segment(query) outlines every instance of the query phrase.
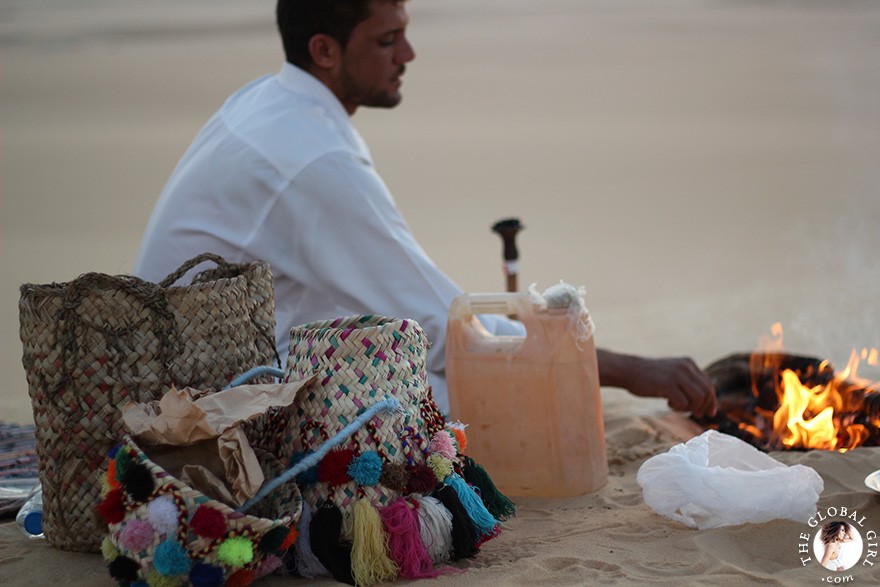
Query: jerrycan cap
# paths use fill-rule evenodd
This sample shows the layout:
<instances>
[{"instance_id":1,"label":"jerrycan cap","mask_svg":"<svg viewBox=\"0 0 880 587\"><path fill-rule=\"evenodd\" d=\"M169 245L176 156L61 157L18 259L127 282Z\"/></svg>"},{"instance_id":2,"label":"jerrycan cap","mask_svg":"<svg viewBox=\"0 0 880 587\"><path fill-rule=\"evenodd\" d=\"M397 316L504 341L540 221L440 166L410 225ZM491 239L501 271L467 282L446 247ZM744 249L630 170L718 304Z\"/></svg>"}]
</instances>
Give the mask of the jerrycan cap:
<instances>
[{"instance_id":1,"label":"jerrycan cap","mask_svg":"<svg viewBox=\"0 0 880 587\"><path fill-rule=\"evenodd\" d=\"M574 338L580 342L586 342L593 334L595 327L584 302L585 288L575 286L562 281L545 289L543 293L539 293L535 282L529 286L529 298L532 304L541 309L548 310L563 310L567 309L569 317L569 330Z\"/></svg>"}]
</instances>

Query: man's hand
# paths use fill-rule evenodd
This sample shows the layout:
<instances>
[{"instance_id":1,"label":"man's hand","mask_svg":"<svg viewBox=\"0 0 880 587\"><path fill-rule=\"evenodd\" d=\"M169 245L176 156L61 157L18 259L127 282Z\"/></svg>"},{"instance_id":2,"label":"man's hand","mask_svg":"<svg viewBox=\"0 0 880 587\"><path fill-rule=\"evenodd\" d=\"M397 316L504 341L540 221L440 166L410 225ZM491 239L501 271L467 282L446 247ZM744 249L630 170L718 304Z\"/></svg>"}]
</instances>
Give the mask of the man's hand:
<instances>
[{"instance_id":1,"label":"man's hand","mask_svg":"<svg viewBox=\"0 0 880 587\"><path fill-rule=\"evenodd\" d=\"M688 411L697 416L716 416L717 406L715 390L707 377L690 358L647 358L620 354L598 348L597 352L601 385L625 388L635 395L642 397L665 397L671 409L682 411Z\"/></svg>"}]
</instances>

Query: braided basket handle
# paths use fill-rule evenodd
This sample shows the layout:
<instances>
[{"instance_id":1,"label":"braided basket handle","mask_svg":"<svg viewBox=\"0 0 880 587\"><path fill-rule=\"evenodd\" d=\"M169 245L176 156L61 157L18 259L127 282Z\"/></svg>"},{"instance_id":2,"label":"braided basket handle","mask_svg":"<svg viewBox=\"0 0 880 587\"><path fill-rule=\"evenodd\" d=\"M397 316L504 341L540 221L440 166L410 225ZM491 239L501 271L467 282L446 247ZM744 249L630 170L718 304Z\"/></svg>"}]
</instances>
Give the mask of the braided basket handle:
<instances>
[{"instance_id":1,"label":"braided basket handle","mask_svg":"<svg viewBox=\"0 0 880 587\"><path fill-rule=\"evenodd\" d=\"M158 284L166 289L171 286L193 268L206 261L212 261L218 266L214 269L208 269L195 275L191 282L195 283L224 278L235 278L245 273L250 266L249 264L238 264L230 263L217 253L205 252L185 262ZM271 349L278 369L282 367L282 362L275 344L275 333L262 327L256 320L255 316L251 316L257 335L263 338L267 345Z\"/></svg>"},{"instance_id":2,"label":"braided basket handle","mask_svg":"<svg viewBox=\"0 0 880 587\"><path fill-rule=\"evenodd\" d=\"M73 367L70 363L77 349L76 333L80 326L87 326L76 311L89 294L103 290L114 290L123 291L143 303L154 315L151 325L160 345L160 359L163 370L163 378L170 380L170 368L178 349L178 335L176 322L163 288L158 285L131 275L119 275L115 276L99 273L85 273L67 284L62 295L62 306L56 321L56 340L60 345L60 359L63 367L61 379L54 389L56 393L68 384ZM136 328L138 324L131 324L130 328Z\"/></svg>"},{"instance_id":3,"label":"braided basket handle","mask_svg":"<svg viewBox=\"0 0 880 587\"><path fill-rule=\"evenodd\" d=\"M186 261L177 269L160 282L159 285L164 288L170 287L182 277L190 270L200 264L206 261L213 261L224 274L235 275L241 266L232 264L225 260L222 256L211 252L207 252L199 255Z\"/></svg>"},{"instance_id":4,"label":"braided basket handle","mask_svg":"<svg viewBox=\"0 0 880 587\"><path fill-rule=\"evenodd\" d=\"M193 268L206 261L212 261L218 266L213 269L207 269L194 276L192 283L200 283L225 278L236 278L245 273L251 265L230 263L217 253L205 252L184 262L179 268L170 274L158 284L164 288L170 287ZM272 348L272 353L278 368L282 368L282 361L275 344L275 333L270 329L266 329L257 321L256 316L252 314L251 318L256 334L264 340L268 348Z\"/></svg>"}]
</instances>

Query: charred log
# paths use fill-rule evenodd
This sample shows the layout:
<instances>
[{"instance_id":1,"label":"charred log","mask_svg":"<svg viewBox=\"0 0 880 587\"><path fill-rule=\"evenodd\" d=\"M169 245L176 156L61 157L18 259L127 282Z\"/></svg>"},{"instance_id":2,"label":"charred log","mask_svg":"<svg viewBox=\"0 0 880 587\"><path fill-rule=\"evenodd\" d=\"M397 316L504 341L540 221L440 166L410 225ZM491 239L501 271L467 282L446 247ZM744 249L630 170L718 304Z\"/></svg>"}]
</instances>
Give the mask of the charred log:
<instances>
[{"instance_id":1,"label":"charred log","mask_svg":"<svg viewBox=\"0 0 880 587\"><path fill-rule=\"evenodd\" d=\"M715 387L718 399L718 414L714 417L692 418L707 429L714 429L740 438L763 450L773 450L781 448L772 433L772 416L779 407L777 391L781 384L782 374L786 369L795 372L806 387L823 386L832 381L835 374L833 366L818 358L778 352L768 353L736 353L718 360L705 367L705 372ZM840 389L845 401L840 420L847 425L841 426L840 437L841 445L847 445L850 425L860 425L869 433L862 445L880 446L880 388L866 388L857 382L845 381Z\"/></svg>"}]
</instances>

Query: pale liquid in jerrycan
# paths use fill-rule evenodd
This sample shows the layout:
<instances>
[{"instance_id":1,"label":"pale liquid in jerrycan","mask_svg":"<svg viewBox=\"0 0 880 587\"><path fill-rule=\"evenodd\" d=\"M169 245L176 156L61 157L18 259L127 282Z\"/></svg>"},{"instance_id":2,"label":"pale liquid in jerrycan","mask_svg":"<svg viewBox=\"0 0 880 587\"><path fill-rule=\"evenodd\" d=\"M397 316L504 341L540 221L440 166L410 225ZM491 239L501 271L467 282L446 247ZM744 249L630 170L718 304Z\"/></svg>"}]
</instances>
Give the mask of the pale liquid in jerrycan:
<instances>
[{"instance_id":1,"label":"pale liquid in jerrycan","mask_svg":"<svg viewBox=\"0 0 880 587\"><path fill-rule=\"evenodd\" d=\"M596 353L593 338L577 340L573 334L567 309L540 309L531 302L528 293L462 295L455 299L450 308L446 344L446 370L452 419L468 425L466 454L483 466L501 491L512 496L567 497L594 492L606 484L608 472ZM528 331L525 337L491 335L475 317L479 314L515 314Z\"/></svg>"}]
</instances>

